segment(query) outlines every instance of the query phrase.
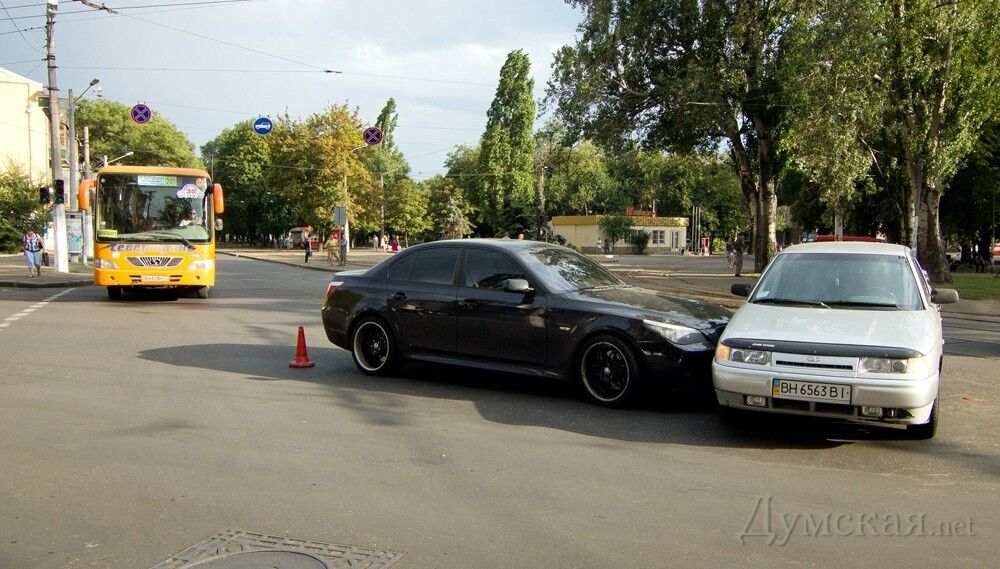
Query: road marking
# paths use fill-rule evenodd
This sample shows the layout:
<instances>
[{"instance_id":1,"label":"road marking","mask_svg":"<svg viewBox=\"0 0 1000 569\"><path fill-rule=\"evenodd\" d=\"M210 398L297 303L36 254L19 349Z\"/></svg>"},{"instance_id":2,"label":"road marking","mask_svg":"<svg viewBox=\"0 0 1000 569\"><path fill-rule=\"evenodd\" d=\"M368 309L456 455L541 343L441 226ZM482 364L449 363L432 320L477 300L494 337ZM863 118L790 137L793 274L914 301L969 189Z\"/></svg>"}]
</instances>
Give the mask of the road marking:
<instances>
[{"instance_id":1,"label":"road marking","mask_svg":"<svg viewBox=\"0 0 1000 569\"><path fill-rule=\"evenodd\" d=\"M4 329L10 326L10 324L19 320L29 315L36 310L48 305L49 303L70 292L75 289L71 288L46 298L13 315L6 318L4 320L0 325L0 330Z\"/></svg>"}]
</instances>

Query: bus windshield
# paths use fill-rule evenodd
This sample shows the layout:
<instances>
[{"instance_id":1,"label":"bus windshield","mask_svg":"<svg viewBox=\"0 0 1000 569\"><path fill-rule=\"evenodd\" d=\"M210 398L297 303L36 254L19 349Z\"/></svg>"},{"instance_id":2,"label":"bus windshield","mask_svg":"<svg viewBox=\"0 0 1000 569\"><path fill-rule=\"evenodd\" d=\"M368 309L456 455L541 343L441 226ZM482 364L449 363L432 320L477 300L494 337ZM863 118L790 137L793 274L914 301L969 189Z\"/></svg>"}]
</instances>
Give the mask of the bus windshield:
<instances>
[{"instance_id":1,"label":"bus windshield","mask_svg":"<svg viewBox=\"0 0 1000 569\"><path fill-rule=\"evenodd\" d=\"M207 242L211 240L211 207L207 192L209 181L206 177L169 175L108 174L99 176L97 203L95 210L97 227L96 236L98 241L138 240L152 241Z\"/></svg>"}]
</instances>

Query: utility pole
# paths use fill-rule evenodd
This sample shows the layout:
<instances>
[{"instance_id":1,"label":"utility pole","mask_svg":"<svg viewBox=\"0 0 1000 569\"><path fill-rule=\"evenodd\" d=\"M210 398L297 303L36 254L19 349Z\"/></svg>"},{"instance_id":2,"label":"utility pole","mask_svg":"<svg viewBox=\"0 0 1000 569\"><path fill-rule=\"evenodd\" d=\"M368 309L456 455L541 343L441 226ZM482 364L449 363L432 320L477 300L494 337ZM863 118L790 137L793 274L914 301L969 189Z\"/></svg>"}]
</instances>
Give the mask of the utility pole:
<instances>
[{"instance_id":1,"label":"utility pole","mask_svg":"<svg viewBox=\"0 0 1000 569\"><path fill-rule=\"evenodd\" d=\"M54 30L55 16L58 9L58 0L47 0L46 23L48 77L50 131L51 147L51 162L52 180L54 186L63 181L61 165L61 150L59 133L60 123L58 92L56 77L56 63ZM65 209L65 204L57 202L54 206L54 243L56 262L56 271L63 273L68 273L67 240ZM72 188L64 188L64 191L72 191Z\"/></svg>"},{"instance_id":2,"label":"utility pole","mask_svg":"<svg viewBox=\"0 0 1000 569\"><path fill-rule=\"evenodd\" d=\"M83 234L84 238L84 261L94 256L94 247L93 230L92 225L93 221L91 209L87 209L84 212ZM83 179L90 179L90 156L89 127L84 126L83 131Z\"/></svg>"},{"instance_id":3,"label":"utility pole","mask_svg":"<svg viewBox=\"0 0 1000 569\"><path fill-rule=\"evenodd\" d=\"M379 182L381 197L381 216L380 239L380 248L385 241L385 201L386 199L384 187L384 174L380 172L379 177Z\"/></svg>"}]
</instances>

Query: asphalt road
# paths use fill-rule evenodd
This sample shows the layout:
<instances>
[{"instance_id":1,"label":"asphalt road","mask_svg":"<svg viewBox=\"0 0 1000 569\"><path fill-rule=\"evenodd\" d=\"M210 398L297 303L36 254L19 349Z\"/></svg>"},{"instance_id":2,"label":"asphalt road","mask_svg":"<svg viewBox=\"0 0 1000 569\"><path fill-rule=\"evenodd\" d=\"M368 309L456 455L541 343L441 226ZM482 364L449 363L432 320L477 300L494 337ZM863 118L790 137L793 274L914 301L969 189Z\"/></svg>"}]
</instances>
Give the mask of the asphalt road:
<instances>
[{"instance_id":1,"label":"asphalt road","mask_svg":"<svg viewBox=\"0 0 1000 569\"><path fill-rule=\"evenodd\" d=\"M640 410L605 410L580 401L565 387L528 379L428 366L407 366L398 378L371 379L357 374L348 353L327 344L318 314L327 274L244 259L221 258L218 286L208 301L151 294L112 304L103 289L41 290L0 289L0 408L0 568L148 568L220 530L235 529L404 553L395 567L863 567L886 563L911 566L978 567L992 565L1000 551L1000 417L1000 358L946 357L940 435L927 443L893 440L892 433L781 420L725 425L718 422L710 401L697 394L662 394ZM304 325L315 369L289 369L298 325Z\"/></svg>"}]
</instances>

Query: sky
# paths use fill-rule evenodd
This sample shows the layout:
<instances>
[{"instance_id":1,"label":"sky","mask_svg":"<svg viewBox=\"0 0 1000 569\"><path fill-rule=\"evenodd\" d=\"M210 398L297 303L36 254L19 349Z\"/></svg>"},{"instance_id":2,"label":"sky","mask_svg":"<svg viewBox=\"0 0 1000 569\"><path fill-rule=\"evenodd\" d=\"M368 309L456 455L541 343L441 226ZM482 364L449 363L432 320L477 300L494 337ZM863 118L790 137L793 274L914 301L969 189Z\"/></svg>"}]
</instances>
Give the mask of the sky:
<instances>
[{"instance_id":1,"label":"sky","mask_svg":"<svg viewBox=\"0 0 1000 569\"><path fill-rule=\"evenodd\" d=\"M55 30L58 88L81 93L93 78L100 78L100 93L88 92L86 98L100 96L129 105L142 101L182 130L197 148L237 121L287 113L300 119L334 104L346 103L357 108L364 123L373 123L388 98L396 98L399 120L394 139L411 164L411 176L419 180L443 171L444 158L457 144L475 145L485 126L486 113L494 95L501 66L510 50L523 49L530 57L537 99L543 97L554 50L573 41L582 13L561 0L384 0L379 2L327 0L103 0L108 7L120 10L120 16L91 9L74 0L60 0ZM45 0L0 0L0 66L47 85L44 51Z\"/></svg>"}]
</instances>

